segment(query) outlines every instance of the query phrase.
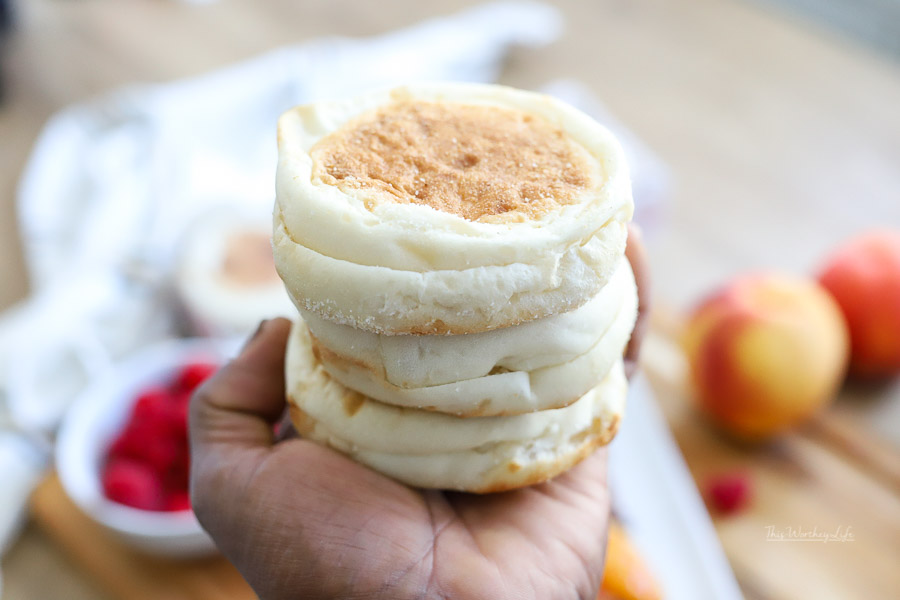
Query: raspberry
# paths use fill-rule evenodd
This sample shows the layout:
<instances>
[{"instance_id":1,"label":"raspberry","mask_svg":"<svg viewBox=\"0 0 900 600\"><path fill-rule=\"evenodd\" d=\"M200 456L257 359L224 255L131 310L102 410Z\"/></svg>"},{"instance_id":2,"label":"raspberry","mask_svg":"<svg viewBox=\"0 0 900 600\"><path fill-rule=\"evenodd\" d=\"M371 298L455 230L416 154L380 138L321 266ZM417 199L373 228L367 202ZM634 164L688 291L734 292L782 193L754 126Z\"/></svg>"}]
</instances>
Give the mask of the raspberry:
<instances>
[{"instance_id":1,"label":"raspberry","mask_svg":"<svg viewBox=\"0 0 900 600\"><path fill-rule=\"evenodd\" d=\"M187 412L192 391L216 370L216 365L198 362L187 365L178 372L168 387L152 386L139 394L126 425L110 446L107 455L107 464L102 475L104 490L109 498L120 503L149 510L184 510L190 508L187 492L189 477L189 450L187 436Z\"/></svg>"},{"instance_id":2,"label":"raspberry","mask_svg":"<svg viewBox=\"0 0 900 600\"><path fill-rule=\"evenodd\" d=\"M179 451L178 442L169 438L160 436L153 439L151 443L147 444L142 453L142 462L151 469L156 476L160 479L167 473L170 468L179 458Z\"/></svg>"},{"instance_id":3,"label":"raspberry","mask_svg":"<svg viewBox=\"0 0 900 600\"><path fill-rule=\"evenodd\" d=\"M152 443L155 435L151 427L131 421L113 442L109 449L108 454L109 458L121 458L142 459L145 453L145 448Z\"/></svg>"},{"instance_id":4,"label":"raspberry","mask_svg":"<svg viewBox=\"0 0 900 600\"><path fill-rule=\"evenodd\" d=\"M165 415L165 420L167 428L170 434L179 438L187 439L188 411L189 407L187 401L177 395L173 400ZM190 395L187 395L188 400Z\"/></svg>"},{"instance_id":5,"label":"raspberry","mask_svg":"<svg viewBox=\"0 0 900 600\"><path fill-rule=\"evenodd\" d=\"M724 515L736 513L747 505L750 499L751 491L751 481L748 475L744 473L726 473L710 477L706 483L706 495L708 504L717 512Z\"/></svg>"},{"instance_id":6,"label":"raspberry","mask_svg":"<svg viewBox=\"0 0 900 600\"><path fill-rule=\"evenodd\" d=\"M166 500L165 511L176 511L189 510L191 507L189 495L187 491L180 491L169 494Z\"/></svg>"},{"instance_id":7,"label":"raspberry","mask_svg":"<svg viewBox=\"0 0 900 600\"><path fill-rule=\"evenodd\" d=\"M172 464L166 472L163 478L163 482L165 489L171 492L187 491L189 484L189 463L186 457L184 460L178 461Z\"/></svg>"},{"instance_id":8,"label":"raspberry","mask_svg":"<svg viewBox=\"0 0 900 600\"><path fill-rule=\"evenodd\" d=\"M145 421L153 418L162 411L171 403L171 395L167 389L160 387L151 387L143 392L139 395L132 411L132 420Z\"/></svg>"},{"instance_id":9,"label":"raspberry","mask_svg":"<svg viewBox=\"0 0 900 600\"><path fill-rule=\"evenodd\" d=\"M160 510L164 505L162 486L154 474L145 466L132 460L124 459L114 459L107 463L102 474L102 483L105 494L110 499L121 504L144 510Z\"/></svg>"},{"instance_id":10,"label":"raspberry","mask_svg":"<svg viewBox=\"0 0 900 600\"><path fill-rule=\"evenodd\" d=\"M195 389L215 372L219 368L215 365L210 363L196 362L184 366L178 374L172 386L172 391L191 392Z\"/></svg>"},{"instance_id":11,"label":"raspberry","mask_svg":"<svg viewBox=\"0 0 900 600\"><path fill-rule=\"evenodd\" d=\"M186 391L176 392L172 394L172 401L176 406L183 407L186 409L190 402L192 392Z\"/></svg>"}]
</instances>

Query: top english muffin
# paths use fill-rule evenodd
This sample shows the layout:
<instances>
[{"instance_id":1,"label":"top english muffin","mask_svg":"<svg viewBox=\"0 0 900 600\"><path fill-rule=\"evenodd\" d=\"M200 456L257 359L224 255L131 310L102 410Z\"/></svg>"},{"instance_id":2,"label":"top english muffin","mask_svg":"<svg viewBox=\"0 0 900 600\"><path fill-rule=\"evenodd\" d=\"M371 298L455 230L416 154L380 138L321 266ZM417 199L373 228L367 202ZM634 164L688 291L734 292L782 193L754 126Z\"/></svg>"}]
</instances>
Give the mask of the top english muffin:
<instances>
[{"instance_id":1,"label":"top english muffin","mask_svg":"<svg viewBox=\"0 0 900 600\"><path fill-rule=\"evenodd\" d=\"M274 225L275 265L296 305L331 321L382 334L463 334L510 326L578 308L596 294L614 272L624 252L627 224L633 209L629 177L622 151L612 134L587 116L552 97L495 85L429 83L373 92L352 100L304 105L285 112L278 124L279 157Z\"/></svg>"}]
</instances>

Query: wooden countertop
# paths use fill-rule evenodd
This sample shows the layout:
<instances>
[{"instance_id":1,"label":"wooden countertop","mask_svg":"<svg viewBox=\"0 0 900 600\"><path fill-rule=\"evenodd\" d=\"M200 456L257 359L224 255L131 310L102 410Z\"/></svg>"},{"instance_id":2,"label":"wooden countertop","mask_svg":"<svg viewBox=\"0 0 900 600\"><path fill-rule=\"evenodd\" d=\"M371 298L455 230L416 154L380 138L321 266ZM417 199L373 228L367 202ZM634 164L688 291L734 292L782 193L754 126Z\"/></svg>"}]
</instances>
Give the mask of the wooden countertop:
<instances>
[{"instance_id":1,"label":"wooden countertop","mask_svg":"<svg viewBox=\"0 0 900 600\"><path fill-rule=\"evenodd\" d=\"M675 180L667 212L648 236L658 302L678 310L737 271L762 267L809 273L834 242L867 226L900 223L900 64L763 3L727 1L614 0L603 2L558 1L569 27L562 41L544 49L514 51L501 82L528 88L562 76L582 79L618 117L669 164ZM3 94L0 119L0 309L25 296L27 287L14 217L14 187L31 146L46 118L61 107L129 82L158 81L193 75L280 46L327 34L373 35L477 3L457 0L432 3L386 0L375 2L274 0L266 3L234 1L200 5L152 0L117 3L90 0L74 3L35 0L18 3L19 29L2 45ZM882 590L900 589L887 557L869 548L897 549L899 492L893 470L900 444L900 386L850 391L816 423L761 454L734 448L708 431L687 408L682 393L668 394L663 403L683 452L698 480L719 468L750 467L757 477L759 499L747 517L717 522L717 529L748 598L839 598L848 593L874 598ZM31 527L3 562L5 590L12 598L102 598L103 594L38 531ZM764 525L788 525L796 515L806 515L799 526L855 525L862 535L876 536L872 544L834 544L817 549L765 543ZM676 366L652 372L656 384L677 391ZM847 485L856 499L851 503L838 487Z\"/></svg>"}]
</instances>

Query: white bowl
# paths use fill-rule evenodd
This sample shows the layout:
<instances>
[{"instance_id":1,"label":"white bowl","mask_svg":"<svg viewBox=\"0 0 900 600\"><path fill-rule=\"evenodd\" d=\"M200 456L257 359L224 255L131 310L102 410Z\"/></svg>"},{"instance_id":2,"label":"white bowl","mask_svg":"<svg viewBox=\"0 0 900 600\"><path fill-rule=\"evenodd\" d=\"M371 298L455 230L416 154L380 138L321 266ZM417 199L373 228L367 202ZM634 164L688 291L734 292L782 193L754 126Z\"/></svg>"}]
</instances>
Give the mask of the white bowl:
<instances>
[{"instance_id":1,"label":"white bowl","mask_svg":"<svg viewBox=\"0 0 900 600\"><path fill-rule=\"evenodd\" d=\"M221 364L236 353L239 342L207 339L177 339L159 343L141 350L93 380L69 409L60 429L56 447L56 468L65 491L81 510L106 529L127 543L148 553L172 557L193 557L213 553L216 548L191 511L165 512L144 511L113 502L105 497L99 478L106 451L114 438L123 428L139 393L148 386L166 381L183 365L191 361L206 360Z\"/></svg>"}]
</instances>

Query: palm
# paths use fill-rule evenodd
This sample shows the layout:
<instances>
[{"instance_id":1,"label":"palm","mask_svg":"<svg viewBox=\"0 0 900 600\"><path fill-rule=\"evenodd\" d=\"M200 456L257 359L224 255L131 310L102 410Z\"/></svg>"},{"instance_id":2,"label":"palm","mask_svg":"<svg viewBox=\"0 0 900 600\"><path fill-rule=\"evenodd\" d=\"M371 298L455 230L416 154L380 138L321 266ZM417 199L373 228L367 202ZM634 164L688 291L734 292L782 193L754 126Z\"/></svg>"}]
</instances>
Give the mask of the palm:
<instances>
[{"instance_id":1,"label":"palm","mask_svg":"<svg viewBox=\"0 0 900 600\"><path fill-rule=\"evenodd\" d=\"M245 482L232 499L251 509L240 513L252 515L253 523L231 523L231 529L242 533L232 544L228 532L212 531L219 543L263 597L379 597L379 590L391 598L444 597L493 597L587 598L599 584L609 500L605 483L605 454L602 450L568 473L549 483L507 493L487 496L412 490L311 442L294 439L267 449L243 453L234 467L245 474L238 480ZM285 572L289 576L268 580L259 573Z\"/></svg>"},{"instance_id":2,"label":"palm","mask_svg":"<svg viewBox=\"0 0 900 600\"><path fill-rule=\"evenodd\" d=\"M506 493L485 496L413 490L360 465L333 451L300 438L274 443L271 425L285 415L284 355L290 323L280 318L263 325L237 358L202 387L191 402L192 500L197 517L262 598L392 598L591 598L601 576L609 502L606 484L605 450L601 450L552 482ZM626 356L626 363L636 358L646 314L646 278L640 244L630 244L626 250L639 283L639 321Z\"/></svg>"}]
</instances>

